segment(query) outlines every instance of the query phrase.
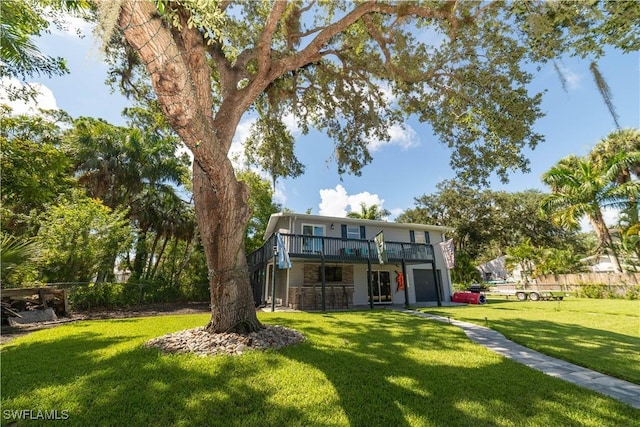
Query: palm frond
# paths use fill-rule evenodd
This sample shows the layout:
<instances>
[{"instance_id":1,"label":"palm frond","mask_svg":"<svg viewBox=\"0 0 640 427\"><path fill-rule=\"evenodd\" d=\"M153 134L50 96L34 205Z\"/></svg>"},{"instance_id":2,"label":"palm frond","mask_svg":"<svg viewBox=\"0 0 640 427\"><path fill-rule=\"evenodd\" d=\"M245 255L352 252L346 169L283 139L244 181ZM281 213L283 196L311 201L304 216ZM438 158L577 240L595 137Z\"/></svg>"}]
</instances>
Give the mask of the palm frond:
<instances>
[{"instance_id":1,"label":"palm frond","mask_svg":"<svg viewBox=\"0 0 640 427\"><path fill-rule=\"evenodd\" d=\"M0 276L3 280L11 270L27 262L34 261L39 257L39 248L33 239L20 239L10 235L4 235L0 241Z\"/></svg>"}]
</instances>

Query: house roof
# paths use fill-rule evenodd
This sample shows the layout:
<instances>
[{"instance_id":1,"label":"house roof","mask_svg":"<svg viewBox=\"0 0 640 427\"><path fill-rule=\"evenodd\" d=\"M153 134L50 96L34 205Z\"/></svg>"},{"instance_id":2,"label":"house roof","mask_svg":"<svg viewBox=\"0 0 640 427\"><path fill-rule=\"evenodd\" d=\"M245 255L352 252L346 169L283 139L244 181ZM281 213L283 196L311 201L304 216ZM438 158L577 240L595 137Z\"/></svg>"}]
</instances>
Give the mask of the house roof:
<instances>
[{"instance_id":1,"label":"house roof","mask_svg":"<svg viewBox=\"0 0 640 427\"><path fill-rule=\"evenodd\" d=\"M419 231L435 231L443 233L453 232L454 228L436 225L428 225L416 223L400 223L356 218L342 217L335 217L307 214L302 214L290 212L280 212L271 215L265 231L265 239L268 239L275 231L279 219L286 218L300 219L311 222L332 222L351 225L363 225L371 227L377 227L381 229L397 228L408 229Z\"/></svg>"}]
</instances>

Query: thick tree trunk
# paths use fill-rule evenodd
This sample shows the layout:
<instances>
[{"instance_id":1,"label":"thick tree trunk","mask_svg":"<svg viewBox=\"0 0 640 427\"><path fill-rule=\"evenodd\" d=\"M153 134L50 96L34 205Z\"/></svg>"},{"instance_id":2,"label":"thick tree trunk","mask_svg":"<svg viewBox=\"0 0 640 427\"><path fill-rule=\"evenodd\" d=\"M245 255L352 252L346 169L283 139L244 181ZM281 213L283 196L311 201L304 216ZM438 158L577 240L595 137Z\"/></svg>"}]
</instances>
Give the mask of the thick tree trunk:
<instances>
[{"instance_id":1,"label":"thick tree trunk","mask_svg":"<svg viewBox=\"0 0 640 427\"><path fill-rule=\"evenodd\" d=\"M176 17L180 20L183 29L179 31L164 24L157 11L155 2L128 0L122 0L119 24L128 42L137 52L145 65L162 110L172 127L194 155L194 198L197 221L208 265L212 316L209 327L212 332L226 332L231 331L245 333L259 329L261 325L257 318L251 290L248 268L244 251L244 231L251 215L248 205L248 187L236 180L234 170L227 156L237 126L242 115L271 80L265 80L248 88L238 89L239 74L227 63L221 71L227 77L222 86L223 100L214 117L211 87L211 70L203 37L198 28L187 24L187 14L178 7Z\"/></svg>"},{"instance_id":2,"label":"thick tree trunk","mask_svg":"<svg viewBox=\"0 0 640 427\"><path fill-rule=\"evenodd\" d=\"M244 231L246 227L247 219L245 214L247 207L240 194L236 194L228 188L223 191L217 191L213 189L208 178L198 164L194 163L193 173L195 210L209 270L209 277L212 316L208 328L213 332L229 332L248 333L260 329L261 325L257 318L251 289L247 263L244 251ZM232 188L239 185L232 175L235 185L231 184Z\"/></svg>"}]
</instances>

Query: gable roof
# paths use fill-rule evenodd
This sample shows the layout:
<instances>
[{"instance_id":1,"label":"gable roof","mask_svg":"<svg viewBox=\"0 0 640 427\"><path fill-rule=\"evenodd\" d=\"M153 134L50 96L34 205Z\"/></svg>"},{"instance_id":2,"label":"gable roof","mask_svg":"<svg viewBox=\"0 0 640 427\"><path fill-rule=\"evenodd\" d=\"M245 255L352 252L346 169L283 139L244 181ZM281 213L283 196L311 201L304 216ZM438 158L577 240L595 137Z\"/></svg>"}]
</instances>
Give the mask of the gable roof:
<instances>
[{"instance_id":1,"label":"gable roof","mask_svg":"<svg viewBox=\"0 0 640 427\"><path fill-rule=\"evenodd\" d=\"M292 213L294 212L280 212L271 215L265 231L265 239L269 238L275 231L279 219L284 218L292 218L295 220L299 219L311 222L331 222L350 225L362 225L384 229L394 228L409 229L419 231L432 231L444 233L453 232L454 228L436 225L428 225L416 223L401 223L378 220L373 220L356 218L323 216L319 215Z\"/></svg>"}]
</instances>

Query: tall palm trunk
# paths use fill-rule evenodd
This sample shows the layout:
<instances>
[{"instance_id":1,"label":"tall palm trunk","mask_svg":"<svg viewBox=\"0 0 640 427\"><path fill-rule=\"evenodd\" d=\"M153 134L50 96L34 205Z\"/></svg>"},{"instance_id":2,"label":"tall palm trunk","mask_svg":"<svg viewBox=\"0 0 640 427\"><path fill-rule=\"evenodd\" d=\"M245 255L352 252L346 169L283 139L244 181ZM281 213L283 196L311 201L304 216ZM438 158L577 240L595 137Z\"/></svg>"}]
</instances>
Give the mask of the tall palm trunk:
<instances>
[{"instance_id":1,"label":"tall palm trunk","mask_svg":"<svg viewBox=\"0 0 640 427\"><path fill-rule=\"evenodd\" d=\"M142 227L139 232L137 238L136 244L135 255L133 265L133 269L131 278L134 280L140 279L143 275L148 252L147 249L147 235L148 227Z\"/></svg>"},{"instance_id":2,"label":"tall palm trunk","mask_svg":"<svg viewBox=\"0 0 640 427\"><path fill-rule=\"evenodd\" d=\"M154 264L150 274L150 278L153 279L156 277L156 273L159 266L161 262L163 257L170 238L169 233L165 234L163 242L156 258L156 260Z\"/></svg>"},{"instance_id":3,"label":"tall palm trunk","mask_svg":"<svg viewBox=\"0 0 640 427\"><path fill-rule=\"evenodd\" d=\"M152 278L152 269L154 258L157 258L156 251L157 245L159 241L162 236L162 233L159 229L155 234L151 249L147 260L145 273L144 278L148 279Z\"/></svg>"},{"instance_id":4,"label":"tall palm trunk","mask_svg":"<svg viewBox=\"0 0 640 427\"><path fill-rule=\"evenodd\" d=\"M194 245L192 243L197 238L194 236L190 239L185 241L185 248L183 252L181 261L178 264L177 269L174 269L172 273L172 282L175 287L179 287L179 278L182 273L188 264L192 254ZM178 242L176 240L176 248Z\"/></svg>"},{"instance_id":5,"label":"tall palm trunk","mask_svg":"<svg viewBox=\"0 0 640 427\"><path fill-rule=\"evenodd\" d=\"M612 255L614 262L614 267L616 268L616 272L622 272L622 267L616 250L615 249L611 235L600 210L598 209L595 216L589 219L599 240L599 245L602 251L606 252L611 257Z\"/></svg>"}]
</instances>

